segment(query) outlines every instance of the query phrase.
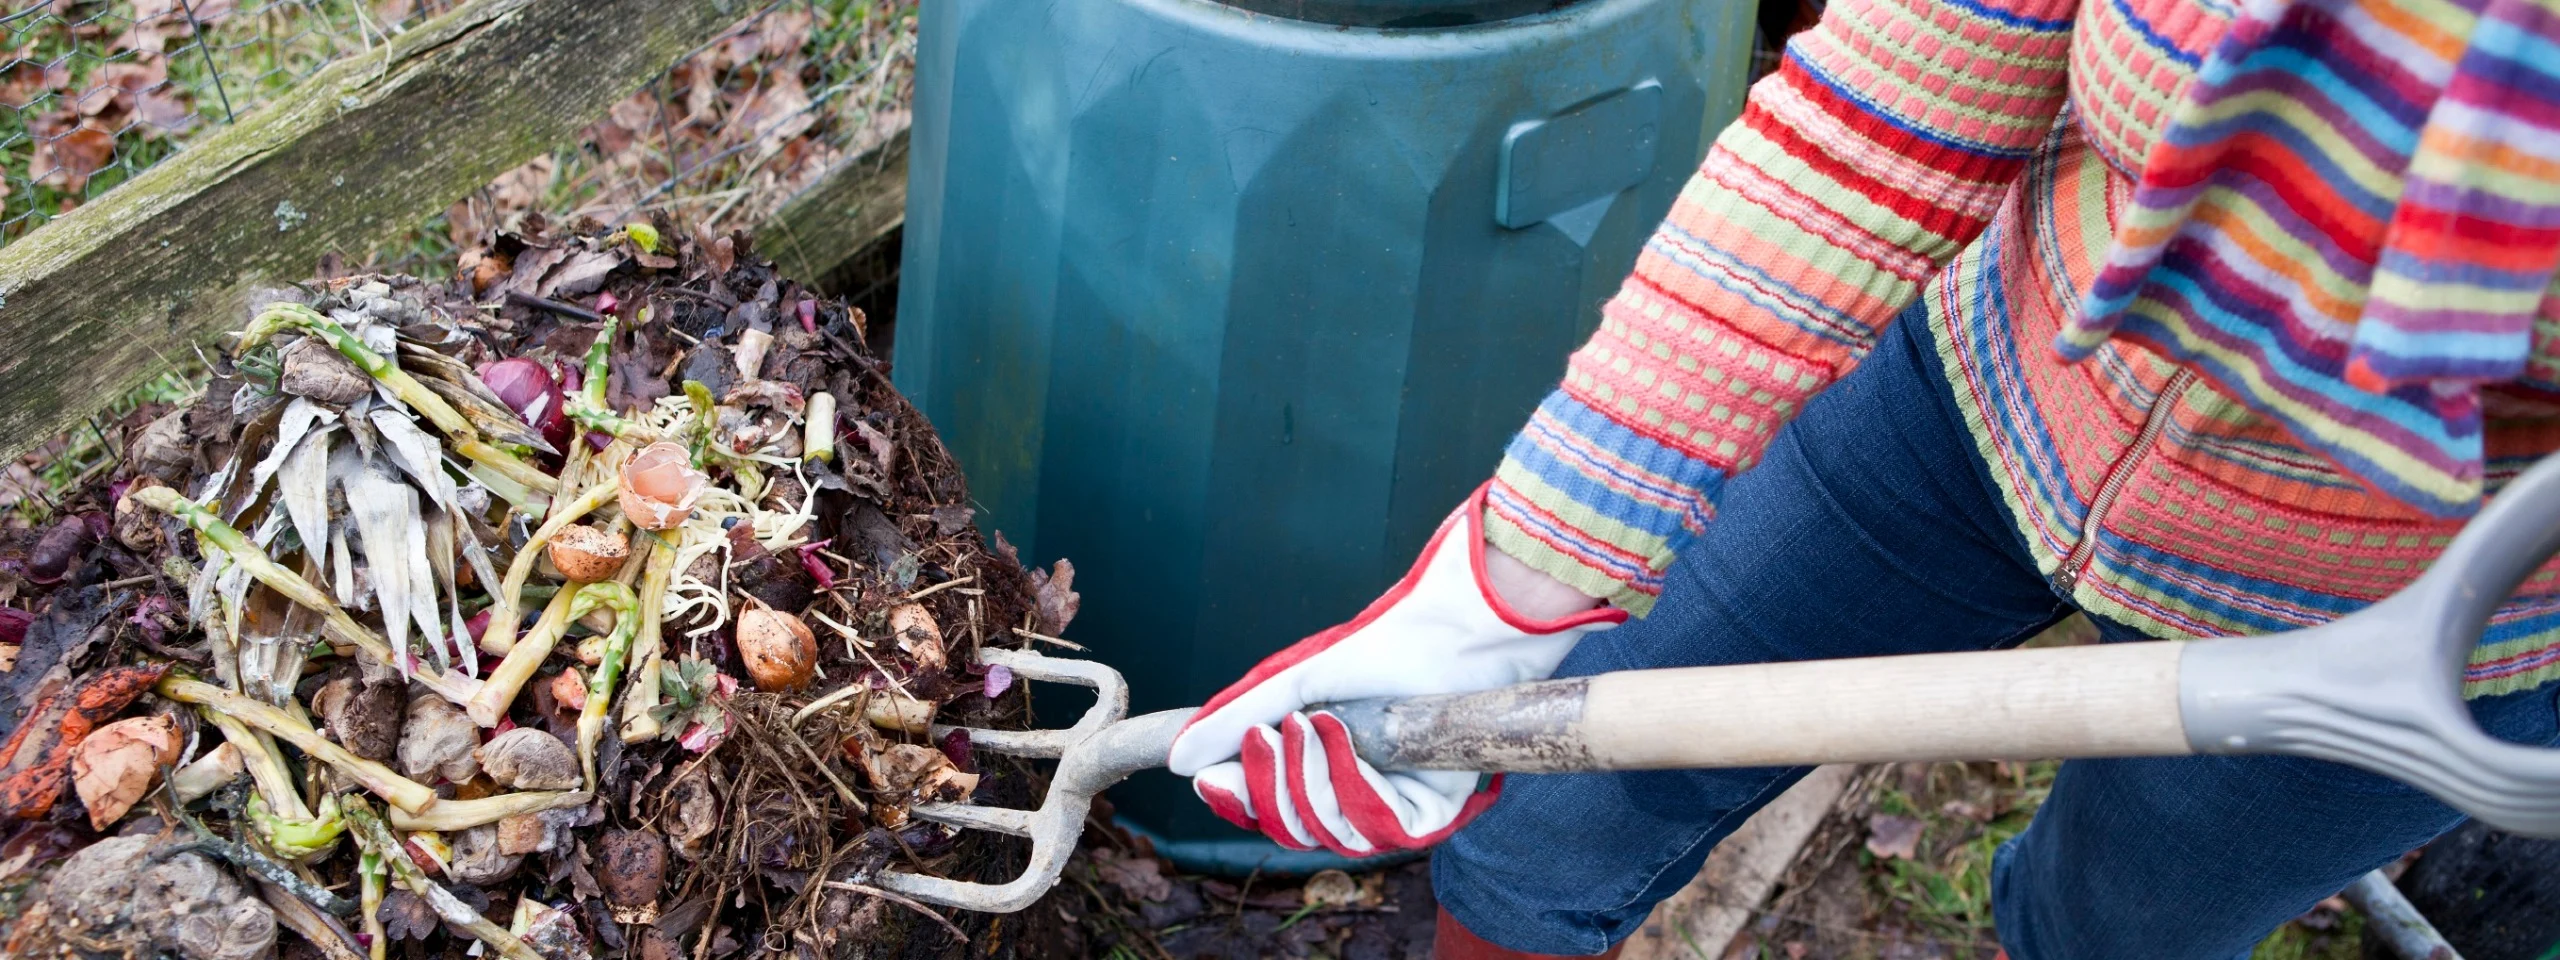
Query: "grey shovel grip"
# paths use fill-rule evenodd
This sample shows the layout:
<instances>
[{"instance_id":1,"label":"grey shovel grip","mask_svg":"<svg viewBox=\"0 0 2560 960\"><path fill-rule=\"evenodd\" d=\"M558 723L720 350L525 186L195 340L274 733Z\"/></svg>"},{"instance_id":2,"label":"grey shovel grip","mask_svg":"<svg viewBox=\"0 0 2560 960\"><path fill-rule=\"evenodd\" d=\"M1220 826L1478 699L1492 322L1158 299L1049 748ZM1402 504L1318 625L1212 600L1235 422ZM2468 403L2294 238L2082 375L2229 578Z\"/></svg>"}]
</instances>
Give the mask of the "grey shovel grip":
<instances>
[{"instance_id":1,"label":"grey shovel grip","mask_svg":"<svg viewBox=\"0 0 2560 960\"><path fill-rule=\"evenodd\" d=\"M2198 753L2292 753L2350 764L2407 782L2500 829L2531 836L2560 837L2560 751L2497 740L2478 729L2462 696L2464 671L2492 613L2560 547L2560 457L2549 457L2519 476L2453 539L2437 561L2410 586L2373 606L2328 624L2271 636L2200 641L2189 644L2180 664L2181 707L2190 743Z\"/></svg>"}]
</instances>

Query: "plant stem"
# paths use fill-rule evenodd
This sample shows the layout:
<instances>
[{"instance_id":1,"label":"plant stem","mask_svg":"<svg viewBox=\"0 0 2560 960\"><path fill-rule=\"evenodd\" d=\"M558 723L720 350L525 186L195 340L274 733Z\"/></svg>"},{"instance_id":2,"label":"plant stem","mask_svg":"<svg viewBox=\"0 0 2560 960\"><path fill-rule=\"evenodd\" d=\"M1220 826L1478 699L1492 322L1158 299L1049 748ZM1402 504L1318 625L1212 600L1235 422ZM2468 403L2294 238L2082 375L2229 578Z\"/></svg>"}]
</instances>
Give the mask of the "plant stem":
<instances>
[{"instance_id":1,"label":"plant stem","mask_svg":"<svg viewBox=\"0 0 2560 960\"><path fill-rule=\"evenodd\" d=\"M582 585L556 594L532 633L517 642L464 709L477 725L493 728L517 695L565 634L570 624L595 609L611 609L619 615L618 623L636 625L636 599L629 588L610 580Z\"/></svg>"},{"instance_id":2,"label":"plant stem","mask_svg":"<svg viewBox=\"0 0 2560 960\"><path fill-rule=\"evenodd\" d=\"M369 942L368 951L370 960L385 960L388 938L379 914L385 891L386 867L383 861L384 854L367 848L358 860L361 920ZM406 851L394 848L390 854L406 858Z\"/></svg>"},{"instance_id":3,"label":"plant stem","mask_svg":"<svg viewBox=\"0 0 2560 960\"><path fill-rule=\"evenodd\" d=\"M516 621L520 613L518 597L541 555L543 547L549 539L618 495L620 488L619 476L611 476L590 487L575 500L560 506L529 538L513 559L502 583L494 593L489 622L479 642L483 651L494 654L509 655L516 643Z\"/></svg>"},{"instance_id":4,"label":"plant stem","mask_svg":"<svg viewBox=\"0 0 2560 960\"><path fill-rule=\"evenodd\" d=\"M505 656L485 679L481 687L463 705L468 716L480 727L494 727L503 716L515 697L565 634L571 619L569 611L574 604L575 591L564 590L554 595L530 633L519 639L511 640ZM492 615L487 633L496 633L499 617Z\"/></svg>"},{"instance_id":5,"label":"plant stem","mask_svg":"<svg viewBox=\"0 0 2560 960\"><path fill-rule=\"evenodd\" d=\"M596 748L609 715L612 697L631 652L634 637L656 617L635 598L618 609L614 628L607 637L577 723L577 744L586 784L591 791L600 789L595 768ZM664 579L657 569L672 563L672 552L666 550L662 541L653 541L642 576ZM626 587L624 597L631 597Z\"/></svg>"},{"instance_id":6,"label":"plant stem","mask_svg":"<svg viewBox=\"0 0 2560 960\"><path fill-rule=\"evenodd\" d=\"M662 731L662 724L651 712L659 700L664 602L673 577L677 547L662 534L646 534L651 545L649 566L644 570L639 598L639 628L631 655L639 661L630 693L626 694L620 735L625 743L637 743L656 738ZM683 527L666 532L681 537Z\"/></svg>"},{"instance_id":7,"label":"plant stem","mask_svg":"<svg viewBox=\"0 0 2560 960\"><path fill-rule=\"evenodd\" d=\"M310 756L336 767L360 785L384 797L389 802L413 814L422 812L438 802L434 792L377 762L359 757L324 737L283 710L213 685L173 675L162 680L155 689L163 698L206 707L293 744Z\"/></svg>"},{"instance_id":8,"label":"plant stem","mask_svg":"<svg viewBox=\"0 0 2560 960\"><path fill-rule=\"evenodd\" d=\"M512 816L586 804L593 794L583 791L517 791L470 800L442 800L429 810L419 815L408 815L394 808L387 813L391 826L398 830L446 832L464 830L497 822Z\"/></svg>"},{"instance_id":9,"label":"plant stem","mask_svg":"<svg viewBox=\"0 0 2560 960\"><path fill-rule=\"evenodd\" d=\"M427 878L400 848L399 843L378 815L360 798L352 798L344 814L354 828L360 845L382 852L381 858L401 885L427 902L443 921L469 933L508 960L546 960L520 939L489 920L440 885Z\"/></svg>"},{"instance_id":10,"label":"plant stem","mask_svg":"<svg viewBox=\"0 0 2560 960\"><path fill-rule=\"evenodd\" d=\"M302 799L281 759L268 746L265 740L235 717L208 707L200 707L199 712L222 732L228 742L238 750L251 777L253 789L266 800L270 809L295 819L308 820L313 815Z\"/></svg>"}]
</instances>

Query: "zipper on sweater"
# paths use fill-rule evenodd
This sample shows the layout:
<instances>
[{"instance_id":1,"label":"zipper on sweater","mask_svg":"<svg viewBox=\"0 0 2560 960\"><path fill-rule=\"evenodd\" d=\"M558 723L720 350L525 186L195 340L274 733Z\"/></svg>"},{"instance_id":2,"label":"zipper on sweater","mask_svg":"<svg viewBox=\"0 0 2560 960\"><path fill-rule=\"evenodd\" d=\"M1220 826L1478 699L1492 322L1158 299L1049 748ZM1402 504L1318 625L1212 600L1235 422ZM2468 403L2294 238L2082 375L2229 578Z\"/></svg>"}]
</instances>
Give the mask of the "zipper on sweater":
<instances>
[{"instance_id":1,"label":"zipper on sweater","mask_svg":"<svg viewBox=\"0 0 2560 960\"><path fill-rule=\"evenodd\" d=\"M2130 480L2137 460L2151 447L2170 422L2176 402L2196 375L2192 370L2181 368L2162 385L2133 444L2110 468L2086 513L2080 538L2052 576L2052 584L2062 598L2069 599L2079 579L2093 560L2100 524Z\"/></svg>"}]
</instances>

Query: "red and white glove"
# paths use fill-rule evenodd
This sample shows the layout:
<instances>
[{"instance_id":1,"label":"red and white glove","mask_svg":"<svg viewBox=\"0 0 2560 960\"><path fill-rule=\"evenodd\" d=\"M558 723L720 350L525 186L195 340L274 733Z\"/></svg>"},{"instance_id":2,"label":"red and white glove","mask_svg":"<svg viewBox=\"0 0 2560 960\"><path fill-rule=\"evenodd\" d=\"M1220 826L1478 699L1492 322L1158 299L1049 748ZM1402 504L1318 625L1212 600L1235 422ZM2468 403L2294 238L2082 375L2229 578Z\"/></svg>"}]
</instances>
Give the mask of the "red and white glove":
<instances>
[{"instance_id":1,"label":"red and white glove","mask_svg":"<svg viewBox=\"0 0 2560 960\"><path fill-rule=\"evenodd\" d=\"M1346 727L1328 711L1304 712L1307 704L1486 690L1547 677L1583 634L1612 627L1627 617L1622 609L1598 607L1546 622L1526 618L1498 595L1487 581L1481 488L1436 531L1409 574L1353 620L1305 639L1267 659L1203 706L1174 740L1167 763L1175 774L1193 776L1195 792L1221 817L1294 850L1324 848L1349 857L1426 847L1444 838L1488 805L1501 788L1498 776L1480 790L1476 772L1442 771L1382 774L1354 754Z\"/></svg>"}]
</instances>

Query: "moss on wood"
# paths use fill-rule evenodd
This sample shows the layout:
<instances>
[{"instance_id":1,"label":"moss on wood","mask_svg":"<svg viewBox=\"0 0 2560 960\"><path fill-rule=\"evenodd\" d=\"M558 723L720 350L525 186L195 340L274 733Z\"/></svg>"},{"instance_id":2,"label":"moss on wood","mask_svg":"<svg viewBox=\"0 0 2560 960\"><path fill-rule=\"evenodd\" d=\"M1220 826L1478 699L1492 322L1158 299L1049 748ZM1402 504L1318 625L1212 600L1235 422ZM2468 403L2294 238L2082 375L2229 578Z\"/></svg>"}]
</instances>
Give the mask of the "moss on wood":
<instances>
[{"instance_id":1,"label":"moss on wood","mask_svg":"<svg viewBox=\"0 0 2560 960\"><path fill-rule=\"evenodd\" d=\"M253 287L305 276L327 251L362 252L403 232L481 185L567 138L611 105L749 12L744 0L479 0L315 74L294 92L0 250L0 451L20 451L109 399L167 369L205 336L240 322L239 306Z\"/></svg>"}]
</instances>

